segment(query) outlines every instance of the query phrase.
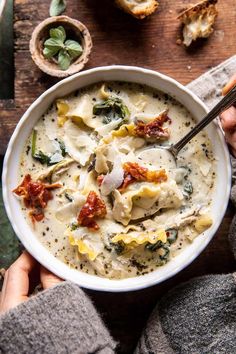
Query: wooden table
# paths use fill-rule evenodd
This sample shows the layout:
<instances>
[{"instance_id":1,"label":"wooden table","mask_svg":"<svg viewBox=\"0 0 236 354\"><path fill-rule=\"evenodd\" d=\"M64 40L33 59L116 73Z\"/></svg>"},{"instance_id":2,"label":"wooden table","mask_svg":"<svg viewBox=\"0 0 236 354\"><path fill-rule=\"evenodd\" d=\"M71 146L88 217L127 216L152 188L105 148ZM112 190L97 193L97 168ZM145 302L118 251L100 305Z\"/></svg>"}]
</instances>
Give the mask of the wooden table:
<instances>
[{"instance_id":1,"label":"wooden table","mask_svg":"<svg viewBox=\"0 0 236 354\"><path fill-rule=\"evenodd\" d=\"M188 50L176 44L176 40L180 35L180 28L176 17L179 11L191 1L184 0L161 0L159 10L151 17L141 21L132 18L114 7L111 0L68 0L66 15L79 19L86 24L91 32L94 45L90 61L85 68L114 64L122 64L135 65L153 69L164 73L173 77L185 85L210 68L218 64L235 53L236 21L236 13L235 0L219 1L219 14L213 35L207 40L201 41ZM169 289L179 283L195 276L212 273L226 273L235 269L235 263L226 238L233 213L233 208L229 207L223 222L214 239L203 253L189 267L173 278L160 285L145 290L132 293L116 294L89 292L116 340L121 342L120 353L131 353L141 332L142 328L157 300ZM0 101L1 116L0 123L0 154L4 154L9 138L22 114L35 98L57 81L42 73L31 60L28 48L31 34L37 24L48 16L48 1L16 0L14 7L15 61L15 98L7 101Z\"/></svg>"}]
</instances>

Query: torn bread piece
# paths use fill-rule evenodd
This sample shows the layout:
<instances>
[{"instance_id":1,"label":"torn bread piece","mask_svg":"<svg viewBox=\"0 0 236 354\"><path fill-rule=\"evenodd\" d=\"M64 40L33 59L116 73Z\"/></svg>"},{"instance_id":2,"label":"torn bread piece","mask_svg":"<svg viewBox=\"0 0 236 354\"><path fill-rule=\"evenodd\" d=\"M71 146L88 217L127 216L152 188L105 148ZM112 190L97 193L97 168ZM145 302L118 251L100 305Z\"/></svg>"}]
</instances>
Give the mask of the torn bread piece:
<instances>
[{"instance_id":1,"label":"torn bread piece","mask_svg":"<svg viewBox=\"0 0 236 354\"><path fill-rule=\"evenodd\" d=\"M177 18L184 24L183 31L183 44L188 47L194 41L198 38L208 38L213 31L213 26L216 18L218 14L216 7L217 0L204 0L187 9L180 14Z\"/></svg>"},{"instance_id":2,"label":"torn bread piece","mask_svg":"<svg viewBox=\"0 0 236 354\"><path fill-rule=\"evenodd\" d=\"M122 9L126 12L139 19L142 19L152 14L157 8L159 4L158 4L157 0L115 0L115 3Z\"/></svg>"}]
</instances>

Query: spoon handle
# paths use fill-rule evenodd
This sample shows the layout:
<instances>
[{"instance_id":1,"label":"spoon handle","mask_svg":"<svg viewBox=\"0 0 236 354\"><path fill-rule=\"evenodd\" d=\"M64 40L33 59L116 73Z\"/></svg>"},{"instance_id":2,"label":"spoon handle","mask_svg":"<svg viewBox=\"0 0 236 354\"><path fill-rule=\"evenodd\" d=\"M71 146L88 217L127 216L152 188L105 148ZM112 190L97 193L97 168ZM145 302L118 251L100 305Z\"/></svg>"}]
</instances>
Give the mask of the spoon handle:
<instances>
[{"instance_id":1,"label":"spoon handle","mask_svg":"<svg viewBox=\"0 0 236 354\"><path fill-rule=\"evenodd\" d=\"M179 141L171 147L171 149L172 153L176 156L181 149L196 135L206 126L221 113L231 106L236 102L236 85L235 85L224 98L220 100L220 101L203 119L186 135Z\"/></svg>"}]
</instances>

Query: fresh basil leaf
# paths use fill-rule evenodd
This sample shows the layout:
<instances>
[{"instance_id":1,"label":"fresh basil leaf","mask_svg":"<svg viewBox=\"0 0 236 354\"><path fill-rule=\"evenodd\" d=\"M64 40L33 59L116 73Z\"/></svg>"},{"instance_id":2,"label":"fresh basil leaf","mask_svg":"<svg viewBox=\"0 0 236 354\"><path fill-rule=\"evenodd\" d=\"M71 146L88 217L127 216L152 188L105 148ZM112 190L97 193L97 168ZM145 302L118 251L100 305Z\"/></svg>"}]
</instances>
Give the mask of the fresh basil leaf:
<instances>
[{"instance_id":1,"label":"fresh basil leaf","mask_svg":"<svg viewBox=\"0 0 236 354\"><path fill-rule=\"evenodd\" d=\"M50 29L49 34L50 32L50 37L56 39L60 40L60 41L64 42L66 38L66 34L65 30L63 26L58 26L60 27Z\"/></svg>"},{"instance_id":2,"label":"fresh basil leaf","mask_svg":"<svg viewBox=\"0 0 236 354\"><path fill-rule=\"evenodd\" d=\"M71 59L70 55L68 54L66 50L62 49L59 51L58 60L58 64L61 69L62 70L66 70L68 69L70 65Z\"/></svg>"},{"instance_id":3,"label":"fresh basil leaf","mask_svg":"<svg viewBox=\"0 0 236 354\"><path fill-rule=\"evenodd\" d=\"M71 57L73 58L77 58L78 57L82 54L83 50L80 44L77 42L73 40L66 40L65 45L66 49Z\"/></svg>"},{"instance_id":4,"label":"fresh basil leaf","mask_svg":"<svg viewBox=\"0 0 236 354\"><path fill-rule=\"evenodd\" d=\"M57 50L57 51L64 47L64 45L62 41L58 39L52 38L47 39L44 43L44 47L54 50L58 49Z\"/></svg>"},{"instance_id":5,"label":"fresh basil leaf","mask_svg":"<svg viewBox=\"0 0 236 354\"><path fill-rule=\"evenodd\" d=\"M66 8L66 1L64 0L52 0L50 6L49 12L50 16L57 16L64 12Z\"/></svg>"},{"instance_id":6,"label":"fresh basil leaf","mask_svg":"<svg viewBox=\"0 0 236 354\"><path fill-rule=\"evenodd\" d=\"M46 46L43 50L44 57L48 59L49 59L55 55L57 54L58 50L58 48L53 48L55 49L51 48L46 48Z\"/></svg>"}]
</instances>

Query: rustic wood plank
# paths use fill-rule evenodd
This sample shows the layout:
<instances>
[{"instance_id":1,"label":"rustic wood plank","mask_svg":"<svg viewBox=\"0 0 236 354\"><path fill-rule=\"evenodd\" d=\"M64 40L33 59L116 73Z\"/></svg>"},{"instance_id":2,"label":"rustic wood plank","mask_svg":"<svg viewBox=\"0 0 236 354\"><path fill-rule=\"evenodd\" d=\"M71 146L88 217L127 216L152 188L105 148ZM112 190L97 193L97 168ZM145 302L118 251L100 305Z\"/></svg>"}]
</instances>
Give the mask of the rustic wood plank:
<instances>
[{"instance_id":1,"label":"rustic wood plank","mask_svg":"<svg viewBox=\"0 0 236 354\"><path fill-rule=\"evenodd\" d=\"M96 1L92 0L70 0L68 4L67 15L78 19L85 23L91 32L94 45L91 57L86 68L104 65L117 64L137 65L160 71L175 78L183 84L186 84L210 68L218 64L235 53L235 43L236 29L233 25L236 21L236 13L235 0L219 1L219 14L213 35L207 40L200 41L189 50L175 43L180 34L180 26L176 18L179 11L191 1L185 0L160 0L159 10L152 16L142 21L136 20L114 7L111 0ZM120 353L131 353L146 321L157 300L169 289L180 282L185 281L195 276L212 273L224 273L233 271L235 267L235 262L228 243L227 236L229 227L233 214L232 205L228 210L221 226L211 243L196 261L179 274L162 284L139 292L120 294L111 294L88 291L102 313L107 324L115 338L121 342ZM48 2L41 0L37 1L29 0L15 0L14 26L15 38L15 101L0 102L1 119L0 124L0 154L4 153L9 138L16 124L23 113L36 97L57 81L44 74L35 66L30 57L28 46L30 37L34 27L42 20L48 16Z\"/></svg>"}]
</instances>

